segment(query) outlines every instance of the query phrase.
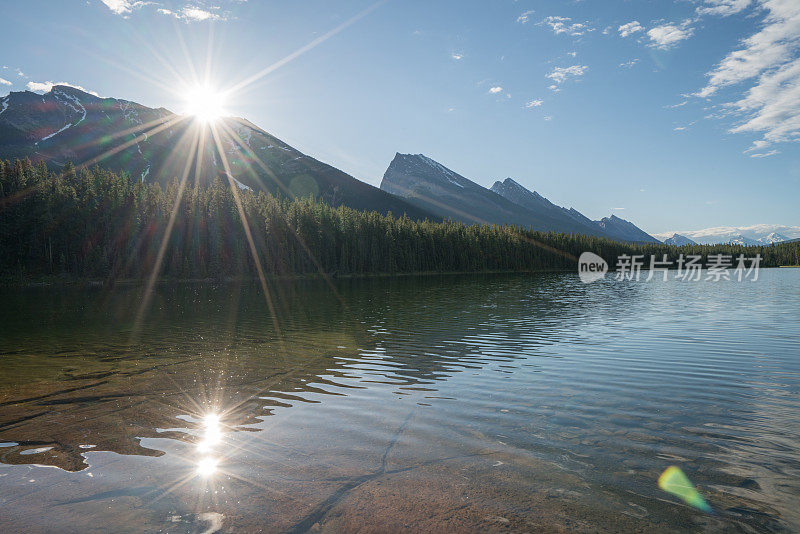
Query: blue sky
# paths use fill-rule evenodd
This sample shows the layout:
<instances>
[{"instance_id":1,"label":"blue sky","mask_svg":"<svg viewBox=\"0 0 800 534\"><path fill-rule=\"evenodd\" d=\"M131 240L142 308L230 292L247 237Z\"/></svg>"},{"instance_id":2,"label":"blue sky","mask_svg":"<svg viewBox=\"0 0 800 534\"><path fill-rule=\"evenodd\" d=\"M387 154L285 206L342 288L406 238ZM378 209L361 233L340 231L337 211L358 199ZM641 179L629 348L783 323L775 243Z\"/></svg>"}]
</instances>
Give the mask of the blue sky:
<instances>
[{"instance_id":1,"label":"blue sky","mask_svg":"<svg viewBox=\"0 0 800 534\"><path fill-rule=\"evenodd\" d=\"M230 92L226 105L228 113L246 118L304 152L377 186L395 152L423 153L484 186L509 176L554 201L597 219L613 212L652 233L727 225L800 224L800 151L800 3L795 0L589 0L560 2L513 0L454 1L270 0L159 1L107 0L45 1L3 2L4 31L0 37L0 93L46 87L45 82L69 82L100 94L180 111L185 107L183 96L198 79Z\"/></svg>"}]
</instances>

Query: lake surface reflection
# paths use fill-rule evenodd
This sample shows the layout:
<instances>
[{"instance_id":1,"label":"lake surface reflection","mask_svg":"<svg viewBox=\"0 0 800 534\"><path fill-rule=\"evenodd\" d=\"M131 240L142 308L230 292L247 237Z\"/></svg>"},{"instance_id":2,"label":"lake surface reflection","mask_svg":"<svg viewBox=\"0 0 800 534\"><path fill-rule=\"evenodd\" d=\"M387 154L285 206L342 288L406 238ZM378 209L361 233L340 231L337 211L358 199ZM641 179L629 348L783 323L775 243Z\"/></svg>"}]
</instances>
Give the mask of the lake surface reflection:
<instances>
[{"instance_id":1,"label":"lake surface reflection","mask_svg":"<svg viewBox=\"0 0 800 534\"><path fill-rule=\"evenodd\" d=\"M567 531L800 531L800 345L800 269L763 270L757 283L603 281L584 286L574 274L466 276L272 283L269 303L256 283L158 285L147 311L139 315L143 287L0 290L0 516L4 531L114 532L221 532L558 530ZM714 513L697 511L657 487L658 476L670 465L681 467L709 503Z\"/></svg>"}]
</instances>

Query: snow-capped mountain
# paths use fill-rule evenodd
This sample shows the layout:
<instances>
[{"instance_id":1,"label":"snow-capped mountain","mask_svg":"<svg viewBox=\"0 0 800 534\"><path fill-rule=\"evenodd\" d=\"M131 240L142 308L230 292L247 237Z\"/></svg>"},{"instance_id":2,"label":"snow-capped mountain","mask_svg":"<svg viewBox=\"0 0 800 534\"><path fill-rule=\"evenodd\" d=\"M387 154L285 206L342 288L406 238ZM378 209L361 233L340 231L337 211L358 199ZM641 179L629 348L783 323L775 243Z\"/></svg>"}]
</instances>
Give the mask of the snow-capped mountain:
<instances>
[{"instance_id":1,"label":"snow-capped mountain","mask_svg":"<svg viewBox=\"0 0 800 534\"><path fill-rule=\"evenodd\" d=\"M675 233L671 237L663 239L663 243L670 245L678 246L697 245L698 243L685 236Z\"/></svg>"},{"instance_id":2,"label":"snow-capped mountain","mask_svg":"<svg viewBox=\"0 0 800 534\"><path fill-rule=\"evenodd\" d=\"M754 239L746 237L742 235L738 235L733 237L727 242L733 244L738 245L749 246L758 245L762 244L762 243Z\"/></svg>"},{"instance_id":3,"label":"snow-capped mountain","mask_svg":"<svg viewBox=\"0 0 800 534\"><path fill-rule=\"evenodd\" d=\"M709 228L698 230L683 230L676 232L672 231L661 234L653 234L660 239L667 239L675 233L685 236L700 244L711 244L728 243L741 237L754 241L758 244L768 244L800 238L800 226L765 224L743 227L735 227L729 226Z\"/></svg>"},{"instance_id":4,"label":"snow-capped mountain","mask_svg":"<svg viewBox=\"0 0 800 534\"><path fill-rule=\"evenodd\" d=\"M396 197L302 153L244 119L228 118L216 120L213 128L218 134L219 142L215 141L211 126L189 117L175 114L164 108L152 109L133 102L111 98L101 98L70 86L55 85L48 93L40 94L28 91L12 92L0 100L0 158L28 157L33 161L43 161L56 170L70 160L77 166L101 165L114 171L127 173L133 180L166 182L185 175L193 181L207 183L218 177L227 180L228 171L240 188L260 190L288 197L312 195L334 206L345 205L356 209L403 214L419 219L436 217Z\"/></svg>"},{"instance_id":5,"label":"snow-capped mountain","mask_svg":"<svg viewBox=\"0 0 800 534\"><path fill-rule=\"evenodd\" d=\"M768 235L764 237L758 239L759 242L765 244L772 244L784 242L791 240L786 236L776 232L773 232Z\"/></svg>"}]
</instances>

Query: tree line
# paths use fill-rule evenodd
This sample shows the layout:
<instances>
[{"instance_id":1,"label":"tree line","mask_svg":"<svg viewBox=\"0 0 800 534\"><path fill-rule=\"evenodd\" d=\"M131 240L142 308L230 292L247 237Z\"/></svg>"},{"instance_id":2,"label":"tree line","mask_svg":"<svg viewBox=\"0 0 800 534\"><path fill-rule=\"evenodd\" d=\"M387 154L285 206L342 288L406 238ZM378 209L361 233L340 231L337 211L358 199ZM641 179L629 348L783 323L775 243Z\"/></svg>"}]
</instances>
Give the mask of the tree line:
<instances>
[{"instance_id":1,"label":"tree line","mask_svg":"<svg viewBox=\"0 0 800 534\"><path fill-rule=\"evenodd\" d=\"M755 247L728 245L678 247L655 244L628 244L585 235L539 232L514 226L468 225L458 222L417 221L404 216L358 211L343 206L333 207L310 198L280 198L265 193L241 190L221 178L206 187L172 181L168 186L139 182L98 167L78 170L69 162L59 173L27 160L0 161L0 272L7 281L57 275L112 280L146 278L157 269L162 278L255 277L260 270L267 275L341 274L563 270L575 270L580 253L591 250L614 266L621 255L666 255L675 262L680 254L698 254L705 262L710 254L762 256L761 266L800 265L800 243Z\"/></svg>"}]
</instances>

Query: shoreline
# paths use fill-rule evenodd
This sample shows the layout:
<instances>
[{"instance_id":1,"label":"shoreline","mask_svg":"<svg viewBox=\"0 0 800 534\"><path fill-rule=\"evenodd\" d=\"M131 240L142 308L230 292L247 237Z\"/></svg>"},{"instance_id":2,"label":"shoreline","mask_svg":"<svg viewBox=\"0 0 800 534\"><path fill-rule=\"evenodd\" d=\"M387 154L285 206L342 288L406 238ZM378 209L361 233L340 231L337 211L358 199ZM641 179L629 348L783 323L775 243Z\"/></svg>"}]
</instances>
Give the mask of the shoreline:
<instances>
[{"instance_id":1,"label":"shoreline","mask_svg":"<svg viewBox=\"0 0 800 534\"><path fill-rule=\"evenodd\" d=\"M320 274L316 273L276 275L267 275L265 279L279 281L368 279L373 278L395 278L474 275L519 274L560 273L573 272L573 269L533 269L529 270L496 270L474 271L425 271L394 273L349 273L345 274L329 273ZM130 278L111 280L96 278L78 278L61 275L44 276L21 280L13 280L9 278L0 279L0 288L66 287L94 287L133 286L147 283L148 279L144 278ZM156 280L157 284L231 283L250 282L258 282L258 277L217 277L195 278L173 278L163 277Z\"/></svg>"}]
</instances>

